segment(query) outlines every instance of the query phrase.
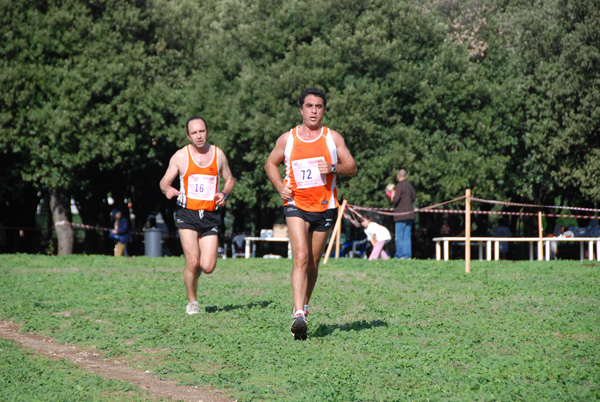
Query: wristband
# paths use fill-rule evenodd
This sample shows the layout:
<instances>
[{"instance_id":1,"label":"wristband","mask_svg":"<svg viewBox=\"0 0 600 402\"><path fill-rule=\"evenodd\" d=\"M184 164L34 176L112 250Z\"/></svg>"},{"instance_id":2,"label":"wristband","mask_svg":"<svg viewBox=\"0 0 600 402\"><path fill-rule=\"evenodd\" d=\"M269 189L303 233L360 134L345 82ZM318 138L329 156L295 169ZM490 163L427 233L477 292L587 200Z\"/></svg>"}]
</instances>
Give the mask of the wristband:
<instances>
[{"instance_id":1,"label":"wristband","mask_svg":"<svg viewBox=\"0 0 600 402\"><path fill-rule=\"evenodd\" d=\"M224 193L223 193L226 201L227 197L228 199L228 195Z\"/></svg>"}]
</instances>

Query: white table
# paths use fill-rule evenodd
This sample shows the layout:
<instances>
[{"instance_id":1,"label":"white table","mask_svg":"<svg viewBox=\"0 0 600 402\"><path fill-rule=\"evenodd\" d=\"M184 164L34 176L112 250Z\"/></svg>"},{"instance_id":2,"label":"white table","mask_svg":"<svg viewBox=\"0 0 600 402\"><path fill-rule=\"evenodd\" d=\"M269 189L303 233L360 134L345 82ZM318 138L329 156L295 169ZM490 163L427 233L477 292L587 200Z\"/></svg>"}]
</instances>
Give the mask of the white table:
<instances>
[{"instance_id":1,"label":"white table","mask_svg":"<svg viewBox=\"0 0 600 402\"><path fill-rule=\"evenodd\" d=\"M529 242L529 259L533 261L534 251L534 244L538 243L538 261L543 260L545 255L545 260L550 260L550 243L555 241L564 242L580 242L580 260L584 260L584 243L588 242L588 260L594 260L594 242L596 247L596 259L600 262L600 238L570 237L572 238L545 237L543 238L535 237L471 237L471 242L479 245L479 260L483 260L483 245L486 245L486 258L489 262L492 257L492 242L494 246L494 260L499 260L499 248L500 242ZM443 255L444 261L448 261L449 257L449 244L452 242L460 242L465 243L466 237L439 237L432 240L436 242L436 260L441 260L442 252L442 244L443 246ZM545 246L545 253L543 252Z\"/></svg>"},{"instance_id":2,"label":"white table","mask_svg":"<svg viewBox=\"0 0 600 402\"><path fill-rule=\"evenodd\" d=\"M483 246L486 245L486 260L491 262L492 256L492 244L494 247L494 260L499 260L500 253L499 250L500 242L529 242L529 259L534 260L534 244L538 242L538 260L542 260L542 243L540 238L536 237L471 237L470 239L472 244L478 244L479 248L479 260L483 260ZM449 244L452 242L461 242L464 244L466 237L438 237L433 239L436 244L436 260L441 260L442 250L442 244L444 261L449 261Z\"/></svg>"},{"instance_id":3,"label":"white table","mask_svg":"<svg viewBox=\"0 0 600 402\"><path fill-rule=\"evenodd\" d=\"M288 258L292 258L292 254L291 243L289 238L274 238L276 237L271 238L251 237L244 237L245 245L245 258L255 257L256 247L256 242L262 241L267 242L288 242Z\"/></svg>"},{"instance_id":4,"label":"white table","mask_svg":"<svg viewBox=\"0 0 600 402\"><path fill-rule=\"evenodd\" d=\"M550 260L550 248L551 242L580 242L580 260L583 261L584 259L584 244L588 242L588 260L594 260L594 242L596 247L596 260L600 262L600 237L571 237L567 238L563 237L554 237L550 238L543 238L545 249L545 260Z\"/></svg>"}]
</instances>

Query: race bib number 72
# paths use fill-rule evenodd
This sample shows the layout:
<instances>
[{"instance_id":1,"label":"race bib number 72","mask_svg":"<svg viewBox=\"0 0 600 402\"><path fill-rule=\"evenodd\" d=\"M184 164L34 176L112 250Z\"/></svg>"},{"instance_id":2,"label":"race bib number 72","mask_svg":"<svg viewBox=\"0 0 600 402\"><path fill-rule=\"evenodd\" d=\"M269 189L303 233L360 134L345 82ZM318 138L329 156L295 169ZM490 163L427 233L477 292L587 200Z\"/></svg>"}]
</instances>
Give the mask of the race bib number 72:
<instances>
[{"instance_id":1,"label":"race bib number 72","mask_svg":"<svg viewBox=\"0 0 600 402\"><path fill-rule=\"evenodd\" d=\"M325 159L323 157L313 157L315 158L310 158L292 161L292 168L297 187L299 189L311 188L321 186L326 184L326 177L319 172L318 166L318 162Z\"/></svg>"}]
</instances>

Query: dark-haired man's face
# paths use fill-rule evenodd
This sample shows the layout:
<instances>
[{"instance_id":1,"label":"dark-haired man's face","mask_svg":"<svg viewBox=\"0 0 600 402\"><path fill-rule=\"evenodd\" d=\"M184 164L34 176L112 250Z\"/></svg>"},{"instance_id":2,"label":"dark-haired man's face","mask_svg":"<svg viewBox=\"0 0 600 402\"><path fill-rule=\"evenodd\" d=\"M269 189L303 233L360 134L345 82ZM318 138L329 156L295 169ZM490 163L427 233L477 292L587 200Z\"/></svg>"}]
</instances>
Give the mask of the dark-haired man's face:
<instances>
[{"instance_id":1,"label":"dark-haired man's face","mask_svg":"<svg viewBox=\"0 0 600 402\"><path fill-rule=\"evenodd\" d=\"M203 120L199 119L194 119L196 120L191 120L188 124L188 131L187 136L192 145L199 149L204 149L207 143L208 130Z\"/></svg>"},{"instance_id":2,"label":"dark-haired man's face","mask_svg":"<svg viewBox=\"0 0 600 402\"><path fill-rule=\"evenodd\" d=\"M315 95L307 95L304 101L304 103L300 111L303 118L304 124L311 129L315 129L320 128L323 117L325 108L324 103L322 98Z\"/></svg>"}]
</instances>

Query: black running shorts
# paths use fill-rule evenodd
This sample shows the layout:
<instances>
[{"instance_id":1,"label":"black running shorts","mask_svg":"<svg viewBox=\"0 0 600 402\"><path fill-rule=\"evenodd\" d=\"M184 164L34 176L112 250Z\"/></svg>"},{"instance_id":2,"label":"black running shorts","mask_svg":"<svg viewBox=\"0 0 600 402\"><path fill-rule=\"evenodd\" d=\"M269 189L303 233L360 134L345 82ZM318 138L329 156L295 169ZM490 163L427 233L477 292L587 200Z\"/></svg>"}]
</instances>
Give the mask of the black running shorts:
<instances>
[{"instance_id":1,"label":"black running shorts","mask_svg":"<svg viewBox=\"0 0 600 402\"><path fill-rule=\"evenodd\" d=\"M211 211L199 210L197 211L184 208L179 208L176 212L176 227L180 229L189 229L197 231L200 237L211 235L219 235L221 230L221 214L219 210Z\"/></svg>"},{"instance_id":2,"label":"black running shorts","mask_svg":"<svg viewBox=\"0 0 600 402\"><path fill-rule=\"evenodd\" d=\"M295 206L284 206L284 216L289 217L299 217L310 224L309 231L325 232L331 229L337 216L337 208L333 209L329 209L323 212L310 212L302 210Z\"/></svg>"}]
</instances>

